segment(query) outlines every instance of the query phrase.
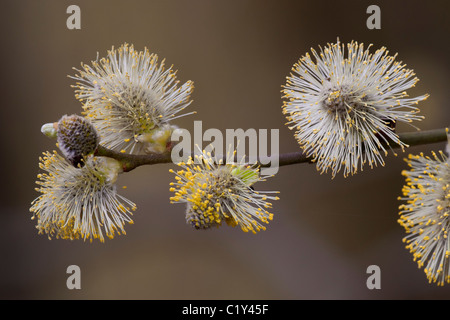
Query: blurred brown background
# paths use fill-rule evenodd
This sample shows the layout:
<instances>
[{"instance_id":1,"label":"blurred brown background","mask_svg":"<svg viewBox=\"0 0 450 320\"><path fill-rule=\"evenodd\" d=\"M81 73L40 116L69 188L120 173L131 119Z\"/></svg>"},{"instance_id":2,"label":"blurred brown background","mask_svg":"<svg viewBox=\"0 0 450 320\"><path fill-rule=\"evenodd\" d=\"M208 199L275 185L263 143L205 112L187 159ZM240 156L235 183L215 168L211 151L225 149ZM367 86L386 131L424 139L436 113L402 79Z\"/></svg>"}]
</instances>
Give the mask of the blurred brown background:
<instances>
[{"instance_id":1,"label":"blurred brown background","mask_svg":"<svg viewBox=\"0 0 450 320\"><path fill-rule=\"evenodd\" d=\"M423 130L449 126L448 82L449 68L449 6L447 1L260 1L253 0L128 1L2 1L1 35L2 86L1 129L2 143L2 180L0 196L1 233L0 298L7 299L413 299L449 298L450 284L443 288L428 284L423 270L419 270L401 240L405 233L397 223L400 190L403 184L404 154L388 156L385 167L367 170L347 179L318 174L313 165L298 165L281 168L277 176L260 185L261 189L281 191L281 200L274 203L275 218L265 232L253 236L227 226L204 232L194 230L184 222L184 205L170 205L168 185L174 178L168 171L173 165L143 166L119 178L119 191L139 205L134 217L135 225L127 225L127 233L103 244L53 240L37 235L29 210L30 202L39 195L34 189L40 153L55 148L55 144L40 133L42 123L58 120L64 114L81 113L81 105L75 98L68 74L74 74L72 68L106 54L106 50L128 41L141 51L145 46L179 70L178 77L181 81L194 80L195 87L191 109L198 114L178 120L178 126L192 129L194 120L203 120L203 128L280 129L280 153L299 149L281 111L281 87L293 64L306 52L339 38L343 42L354 40L379 47L384 46L415 71L421 80L410 95L428 93L432 96L421 105L426 120L416 124ZM66 267L72 264L80 265L82 290L66 289ZM366 9L372 3L381 7L382 30L368 30ZM72 3L81 7L81 30L68 30L66 9ZM368 290L366 268L373 263L381 268L381 290ZM409 149L410 153L442 149L443 143ZM399 132L415 129L400 125Z\"/></svg>"}]
</instances>

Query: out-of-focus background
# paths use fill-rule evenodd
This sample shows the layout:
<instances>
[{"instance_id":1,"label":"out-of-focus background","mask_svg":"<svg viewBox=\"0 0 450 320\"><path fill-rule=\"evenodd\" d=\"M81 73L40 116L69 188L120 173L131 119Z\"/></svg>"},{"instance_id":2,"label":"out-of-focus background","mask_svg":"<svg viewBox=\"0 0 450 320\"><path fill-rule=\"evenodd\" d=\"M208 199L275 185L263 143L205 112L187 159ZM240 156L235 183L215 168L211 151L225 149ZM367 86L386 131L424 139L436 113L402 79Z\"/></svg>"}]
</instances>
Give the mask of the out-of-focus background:
<instances>
[{"instance_id":1,"label":"out-of-focus background","mask_svg":"<svg viewBox=\"0 0 450 320\"><path fill-rule=\"evenodd\" d=\"M29 212L30 202L39 194L34 190L39 157L43 151L55 149L55 143L40 134L41 124L58 120L63 114L81 113L81 104L74 98L72 68L106 55L107 50L127 42L142 50L146 47L175 68L181 81L193 80L195 84L191 109L198 112L175 123L192 131L194 120L203 120L203 129L280 129L280 152L296 151L298 146L281 112L281 88L293 64L312 47L316 49L339 38L342 42L356 41L374 45L374 49L384 46L415 71L420 80L410 95L430 94L430 99L420 104L425 120L415 125L424 130L449 126L449 6L447 1L260 1L254 0L80 1L7 1L2 2L0 29L2 48L0 131L2 139L0 210L0 298L9 299L415 299L449 298L450 284L442 288L428 283L423 270L419 269L402 242L404 231L398 224L398 200L404 180L400 172L407 167L403 159L408 154L388 155L385 166L366 170L348 178L320 175L313 165L306 164L282 167L277 175L258 187L265 190L280 190L281 200L274 203L274 219L265 231L255 235L227 226L207 231L196 231L185 223L184 206L169 204L169 184L173 179L169 164L142 167L121 176L118 182L120 193L138 204L133 225L127 225L127 234L101 244L80 241L48 240L46 236L38 235ZM67 7L72 4L81 7L81 30L66 29ZM381 30L368 30L366 8L375 3L381 8ZM74 264L81 268L81 290L68 290L66 268ZM381 290L368 290L366 270L372 264L381 268ZM407 152L416 153L444 149L443 143L411 148ZM398 132L416 130L411 127L399 126Z\"/></svg>"}]
</instances>

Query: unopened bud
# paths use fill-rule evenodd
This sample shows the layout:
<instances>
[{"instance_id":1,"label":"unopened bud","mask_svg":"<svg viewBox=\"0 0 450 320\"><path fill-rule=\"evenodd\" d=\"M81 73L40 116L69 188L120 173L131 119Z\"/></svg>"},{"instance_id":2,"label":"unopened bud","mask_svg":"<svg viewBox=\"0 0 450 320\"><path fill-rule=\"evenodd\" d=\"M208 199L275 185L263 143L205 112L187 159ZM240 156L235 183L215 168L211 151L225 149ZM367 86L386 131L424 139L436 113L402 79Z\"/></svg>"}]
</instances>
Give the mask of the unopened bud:
<instances>
[{"instance_id":1,"label":"unopened bud","mask_svg":"<svg viewBox=\"0 0 450 320\"><path fill-rule=\"evenodd\" d=\"M260 180L259 170L255 168L244 166L239 166L231 170L232 175L237 177L242 181L248 186L250 186Z\"/></svg>"},{"instance_id":2,"label":"unopened bud","mask_svg":"<svg viewBox=\"0 0 450 320\"><path fill-rule=\"evenodd\" d=\"M146 145L145 151L151 153L149 152L162 153L169 151L171 144L171 140L172 132L177 129L177 126L167 124L160 127L154 128L151 132L139 135L136 140Z\"/></svg>"},{"instance_id":3,"label":"unopened bud","mask_svg":"<svg viewBox=\"0 0 450 320\"><path fill-rule=\"evenodd\" d=\"M106 179L106 182L110 184L114 184L117 180L118 174L123 172L123 170L122 166L120 162L112 158L106 157L94 157L94 160L96 164L96 168L98 172L100 172L101 176Z\"/></svg>"},{"instance_id":4,"label":"unopened bud","mask_svg":"<svg viewBox=\"0 0 450 320\"><path fill-rule=\"evenodd\" d=\"M56 138L57 136L57 123L45 123L41 128L41 132L45 135L50 138Z\"/></svg>"},{"instance_id":5,"label":"unopened bud","mask_svg":"<svg viewBox=\"0 0 450 320\"><path fill-rule=\"evenodd\" d=\"M77 115L73 115L69 116L65 115L59 121L57 127L57 140L59 148L68 161L70 161L74 166L83 165L83 160L86 156L95 152L99 143L99 137L93 125L85 118Z\"/></svg>"}]
</instances>

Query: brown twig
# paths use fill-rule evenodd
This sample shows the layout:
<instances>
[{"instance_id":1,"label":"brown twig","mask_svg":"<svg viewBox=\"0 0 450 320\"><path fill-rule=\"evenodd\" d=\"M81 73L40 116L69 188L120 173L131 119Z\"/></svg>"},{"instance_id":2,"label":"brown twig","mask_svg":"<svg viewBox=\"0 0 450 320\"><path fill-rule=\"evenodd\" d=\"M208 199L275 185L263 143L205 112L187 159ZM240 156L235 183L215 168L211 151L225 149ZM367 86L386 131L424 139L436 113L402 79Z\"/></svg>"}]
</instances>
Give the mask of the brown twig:
<instances>
[{"instance_id":1,"label":"brown twig","mask_svg":"<svg viewBox=\"0 0 450 320\"><path fill-rule=\"evenodd\" d=\"M143 155L134 155L117 152L106 148L100 145L96 152L96 155L114 158L122 163L124 172L128 172L142 165L151 165L163 163L172 163L170 151L162 154L154 153ZM442 128L433 130L401 133L399 136L400 140L409 146L414 146L442 142L447 141L447 129ZM312 160L300 151L296 152L286 153L279 155L279 167L283 166L308 162L312 162ZM399 148L401 145L391 145L392 148ZM267 162L259 160L263 163L267 163ZM263 167L269 165L260 165Z\"/></svg>"}]
</instances>

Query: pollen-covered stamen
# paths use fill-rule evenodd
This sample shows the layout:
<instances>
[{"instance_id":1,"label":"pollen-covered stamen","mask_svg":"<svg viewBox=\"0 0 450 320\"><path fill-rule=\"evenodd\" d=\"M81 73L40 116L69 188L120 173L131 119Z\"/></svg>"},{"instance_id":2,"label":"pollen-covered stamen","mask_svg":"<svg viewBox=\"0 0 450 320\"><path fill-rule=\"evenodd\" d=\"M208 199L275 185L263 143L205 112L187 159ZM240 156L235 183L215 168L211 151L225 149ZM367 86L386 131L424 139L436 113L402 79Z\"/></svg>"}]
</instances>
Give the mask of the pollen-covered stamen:
<instances>
[{"instance_id":1,"label":"pollen-covered stamen","mask_svg":"<svg viewBox=\"0 0 450 320\"><path fill-rule=\"evenodd\" d=\"M331 170L333 178L342 168L345 176L355 173L366 164L372 167L378 164L384 165L384 159L391 142L406 148L392 129L397 122L410 122L423 119L416 114L420 111L416 106L419 101L427 99L428 94L413 98L408 97L406 90L414 86L418 80L412 71L405 69L405 65L395 61L395 56L389 56L385 47L372 53L361 44L354 42L348 43L346 51L344 45L339 42L336 44L330 44L318 53L312 48L312 56L308 53L295 64L283 90L284 96L283 112L288 120L289 128L296 131L295 135L303 151L317 163L317 169L322 173Z\"/></svg>"},{"instance_id":2,"label":"pollen-covered stamen","mask_svg":"<svg viewBox=\"0 0 450 320\"><path fill-rule=\"evenodd\" d=\"M443 286L445 282L450 283L450 240L448 236L450 229L450 169L448 157L440 151L440 157L434 152L432 158L421 154L416 156L410 155L407 160L410 169L402 172L406 179L406 183L402 190L404 196L398 198L405 202L399 207L400 213L399 224L404 227L407 235L403 240L406 244L406 248L413 254L413 258L417 263L419 268L423 267L429 281Z\"/></svg>"},{"instance_id":3,"label":"pollen-covered stamen","mask_svg":"<svg viewBox=\"0 0 450 320\"><path fill-rule=\"evenodd\" d=\"M86 116L92 120L102 139L102 144L109 148L119 151L123 150L130 153L159 152L162 145L153 146L151 142L137 138L143 135L153 134L157 130L177 118L188 114L178 114L191 103L190 96L193 90L193 84L190 80L180 86L172 67L165 69L164 60L158 65L158 57L147 50L137 52L132 45L125 44L117 49L110 50L107 57L93 62L91 66L82 64L82 70L77 70L80 74L72 77L78 81L76 85L76 97L83 102Z\"/></svg>"},{"instance_id":4,"label":"pollen-covered stamen","mask_svg":"<svg viewBox=\"0 0 450 320\"><path fill-rule=\"evenodd\" d=\"M266 229L264 225L274 216L266 210L272 206L267 200L277 200L278 197L269 196L266 192L256 192L252 187L253 183L265 180L260 177L258 168L241 163L234 163L228 162L224 164L213 159L210 154L203 152L202 156L197 156L195 163L191 158L185 163L178 163L182 169L176 172L171 170L175 175L176 182L171 184L170 190L176 194L170 199L172 203L180 202L187 204L186 218L187 222L197 229L207 229L214 226L219 227L224 221L231 226L240 226L243 231L250 231L255 232Z\"/></svg>"},{"instance_id":5,"label":"pollen-covered stamen","mask_svg":"<svg viewBox=\"0 0 450 320\"><path fill-rule=\"evenodd\" d=\"M105 237L112 238L117 234L125 233L124 227L127 222L132 223L130 216L136 208L135 204L116 193L115 183L117 176L121 171L121 166L116 160L108 158L91 156L86 158L85 166L76 168L55 152L52 154L47 152L40 159L39 167L44 171L38 175L37 190L42 194L33 201L30 210L33 214L33 219L37 217L37 228L40 234L47 234L49 238L55 237L65 239L98 239L103 242Z\"/></svg>"},{"instance_id":6,"label":"pollen-covered stamen","mask_svg":"<svg viewBox=\"0 0 450 320\"><path fill-rule=\"evenodd\" d=\"M134 83L130 81L129 82L121 83L122 88L117 88L113 87L108 90L116 90L117 92L113 93L110 101L111 113L117 113L117 116L127 115L123 120L129 123L124 127L130 131L130 135L136 136L141 134L148 133L156 127L161 125L163 121L167 121L167 117L164 116L164 106L160 103L163 97L162 93L146 90ZM103 88L104 95L108 95L107 89Z\"/></svg>"},{"instance_id":7,"label":"pollen-covered stamen","mask_svg":"<svg viewBox=\"0 0 450 320\"><path fill-rule=\"evenodd\" d=\"M322 104L325 110L329 110L332 112L336 112L341 113L347 111L349 103L353 105L353 102L349 100L348 94L346 88L339 88L333 87L335 88L329 88L325 89L323 93L324 97Z\"/></svg>"}]
</instances>

